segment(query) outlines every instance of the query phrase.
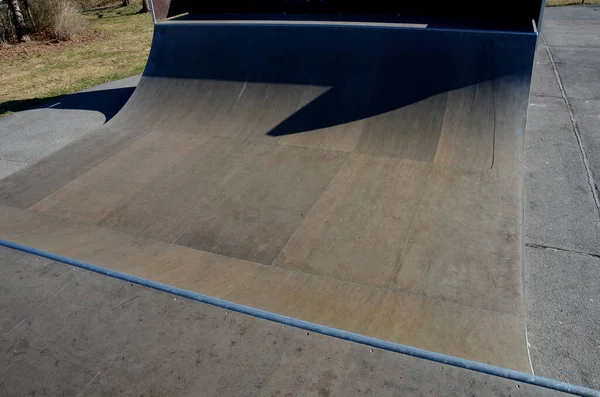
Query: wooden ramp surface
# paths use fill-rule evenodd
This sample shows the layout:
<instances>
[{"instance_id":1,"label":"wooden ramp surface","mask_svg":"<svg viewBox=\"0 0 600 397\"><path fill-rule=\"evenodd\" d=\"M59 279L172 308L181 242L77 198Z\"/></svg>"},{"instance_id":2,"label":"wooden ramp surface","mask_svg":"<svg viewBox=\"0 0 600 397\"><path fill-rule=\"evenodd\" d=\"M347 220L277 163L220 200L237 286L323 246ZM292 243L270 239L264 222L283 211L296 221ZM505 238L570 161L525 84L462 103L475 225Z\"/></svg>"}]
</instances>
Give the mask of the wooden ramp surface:
<instances>
[{"instance_id":1,"label":"wooden ramp surface","mask_svg":"<svg viewBox=\"0 0 600 397\"><path fill-rule=\"evenodd\" d=\"M522 371L530 371L526 344L522 276L522 147L535 35L450 32L386 28L381 26L249 25L230 23L167 23L157 25L149 66L126 108L103 128L22 171L0 181L0 238L6 239L211 296L345 330Z\"/></svg>"}]
</instances>

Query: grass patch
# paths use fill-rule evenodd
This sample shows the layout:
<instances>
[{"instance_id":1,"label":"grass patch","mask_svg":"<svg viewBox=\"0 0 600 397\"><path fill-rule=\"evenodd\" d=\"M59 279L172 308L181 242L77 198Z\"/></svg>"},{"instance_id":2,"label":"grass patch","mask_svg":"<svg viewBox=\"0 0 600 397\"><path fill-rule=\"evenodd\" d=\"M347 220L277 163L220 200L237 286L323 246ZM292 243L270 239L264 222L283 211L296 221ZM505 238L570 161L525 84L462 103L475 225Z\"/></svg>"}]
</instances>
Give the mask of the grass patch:
<instances>
[{"instance_id":1,"label":"grass patch","mask_svg":"<svg viewBox=\"0 0 600 397\"><path fill-rule=\"evenodd\" d=\"M150 14L137 14L141 7L141 1L134 1L132 5L126 7L116 6L83 12L90 25L92 33L71 42L36 42L0 47L0 115L26 109L49 98L76 92L100 84L138 74L143 71L151 45L153 27Z\"/></svg>"}]
</instances>

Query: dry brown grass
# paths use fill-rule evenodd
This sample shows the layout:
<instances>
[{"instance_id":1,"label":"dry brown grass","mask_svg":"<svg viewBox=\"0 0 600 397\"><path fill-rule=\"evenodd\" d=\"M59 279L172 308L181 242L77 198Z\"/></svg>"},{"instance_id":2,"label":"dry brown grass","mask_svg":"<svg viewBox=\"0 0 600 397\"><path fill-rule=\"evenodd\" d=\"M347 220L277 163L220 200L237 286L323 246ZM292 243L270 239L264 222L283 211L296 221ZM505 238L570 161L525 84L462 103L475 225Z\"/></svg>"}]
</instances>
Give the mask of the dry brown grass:
<instances>
[{"instance_id":1,"label":"dry brown grass","mask_svg":"<svg viewBox=\"0 0 600 397\"><path fill-rule=\"evenodd\" d=\"M81 7L73 0L35 0L28 3L28 8L22 0L22 9L27 27L30 36L36 40L50 39L69 40L74 37L83 34L87 28L88 24L86 19L79 11ZM11 13L5 1L0 4L0 41L12 43L17 41Z\"/></svg>"},{"instance_id":2,"label":"dry brown grass","mask_svg":"<svg viewBox=\"0 0 600 397\"><path fill-rule=\"evenodd\" d=\"M72 0L52 0L53 8L51 14L51 23L52 35L59 40L69 40L76 36L85 32L88 26L88 21L79 12L78 8Z\"/></svg>"}]
</instances>

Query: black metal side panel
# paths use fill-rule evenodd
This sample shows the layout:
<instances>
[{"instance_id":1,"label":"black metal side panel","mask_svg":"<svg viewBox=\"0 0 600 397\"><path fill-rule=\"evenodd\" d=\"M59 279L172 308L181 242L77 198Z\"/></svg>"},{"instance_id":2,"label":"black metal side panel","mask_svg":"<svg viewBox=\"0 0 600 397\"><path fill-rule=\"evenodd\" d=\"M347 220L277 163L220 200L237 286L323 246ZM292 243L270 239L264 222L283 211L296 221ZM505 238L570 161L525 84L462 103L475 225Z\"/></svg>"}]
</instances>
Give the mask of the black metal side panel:
<instances>
[{"instance_id":1,"label":"black metal side panel","mask_svg":"<svg viewBox=\"0 0 600 397\"><path fill-rule=\"evenodd\" d=\"M242 19L258 16L264 19L277 18L282 15L291 18L298 16L307 19L320 19L324 16L331 18L343 18L347 20L362 21L385 20L390 22L415 20L453 27L471 27L479 29L530 30L532 19L539 25L544 0L508 0L493 3L479 0L459 0L455 1L441 0L417 1L389 0L321 0L317 1L295 0L227 0L217 1L173 0L169 10L169 16L187 13L200 17L204 15L220 15L225 18Z\"/></svg>"}]
</instances>

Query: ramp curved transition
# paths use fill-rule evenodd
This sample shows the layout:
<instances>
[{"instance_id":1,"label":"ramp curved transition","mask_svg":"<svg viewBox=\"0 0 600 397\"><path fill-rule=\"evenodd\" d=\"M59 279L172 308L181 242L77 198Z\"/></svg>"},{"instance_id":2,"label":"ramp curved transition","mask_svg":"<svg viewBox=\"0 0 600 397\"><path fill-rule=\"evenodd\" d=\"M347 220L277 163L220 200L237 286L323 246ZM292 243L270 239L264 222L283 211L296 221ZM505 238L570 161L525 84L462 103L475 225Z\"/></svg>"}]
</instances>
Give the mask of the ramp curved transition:
<instances>
[{"instance_id":1,"label":"ramp curved transition","mask_svg":"<svg viewBox=\"0 0 600 397\"><path fill-rule=\"evenodd\" d=\"M182 288L274 312L370 336L518 370L529 371L523 302L521 233L523 136L536 34L409 29L383 24L248 23L203 21L158 23L147 69L129 103L106 126L32 166L0 181L0 237Z\"/></svg>"}]
</instances>

